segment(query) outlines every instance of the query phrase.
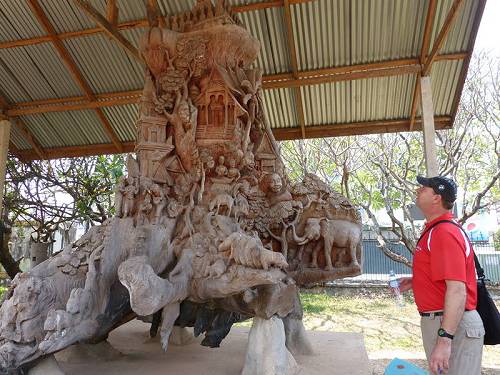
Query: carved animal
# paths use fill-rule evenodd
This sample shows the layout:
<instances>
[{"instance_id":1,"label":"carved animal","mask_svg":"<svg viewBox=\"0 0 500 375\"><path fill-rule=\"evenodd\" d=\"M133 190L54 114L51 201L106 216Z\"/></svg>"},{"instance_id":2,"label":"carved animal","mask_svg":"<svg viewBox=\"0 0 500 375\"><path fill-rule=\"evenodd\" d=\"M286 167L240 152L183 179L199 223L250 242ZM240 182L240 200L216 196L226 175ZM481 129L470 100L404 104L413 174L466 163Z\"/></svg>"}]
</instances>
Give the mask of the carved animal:
<instances>
[{"instance_id":1,"label":"carved animal","mask_svg":"<svg viewBox=\"0 0 500 375\"><path fill-rule=\"evenodd\" d=\"M219 246L219 251L223 252L230 251L229 259L233 259L238 264L266 270L271 266L272 267L284 268L288 266L287 262L282 254L268 250L262 245L262 243L258 237L253 237L237 232L235 232L228 236Z\"/></svg>"},{"instance_id":2,"label":"carved animal","mask_svg":"<svg viewBox=\"0 0 500 375\"><path fill-rule=\"evenodd\" d=\"M228 213L227 211L227 216L230 216L233 207L234 201L233 197L226 193L221 193L219 194L218 194L210 201L209 206L209 210L213 212L216 207L216 214L219 214L220 210L220 208L224 206L227 207Z\"/></svg>"},{"instance_id":3,"label":"carved animal","mask_svg":"<svg viewBox=\"0 0 500 375\"><path fill-rule=\"evenodd\" d=\"M239 223L241 217L246 217L249 215L250 209L248 201L242 194L237 194L237 195L234 202L234 216Z\"/></svg>"},{"instance_id":4,"label":"carved animal","mask_svg":"<svg viewBox=\"0 0 500 375\"><path fill-rule=\"evenodd\" d=\"M306 222L302 238L297 236L294 225L292 228L293 237L296 243L300 246L304 245L312 241L318 241L313 250L312 256L311 267L318 268L317 259L318 253L322 245L324 253L326 264L325 270L333 270L332 257L331 255L333 247L349 249L351 260L350 266L355 267L360 267L356 255L357 248L361 245L362 230L360 225L346 220L334 220L322 218L309 218Z\"/></svg>"}]
</instances>

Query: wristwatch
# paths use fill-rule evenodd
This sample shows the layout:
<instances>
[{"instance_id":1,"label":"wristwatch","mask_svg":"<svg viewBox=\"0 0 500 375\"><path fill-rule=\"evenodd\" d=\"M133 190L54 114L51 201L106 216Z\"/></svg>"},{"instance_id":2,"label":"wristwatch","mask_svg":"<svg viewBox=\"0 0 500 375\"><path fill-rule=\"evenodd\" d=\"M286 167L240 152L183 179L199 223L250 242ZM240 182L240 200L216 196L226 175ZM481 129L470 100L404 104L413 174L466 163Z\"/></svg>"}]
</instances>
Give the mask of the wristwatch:
<instances>
[{"instance_id":1,"label":"wristwatch","mask_svg":"<svg viewBox=\"0 0 500 375\"><path fill-rule=\"evenodd\" d=\"M441 337L449 338L449 339L453 340L454 337L455 336L447 332L443 328L439 328L437 334L438 332L438 336Z\"/></svg>"}]
</instances>

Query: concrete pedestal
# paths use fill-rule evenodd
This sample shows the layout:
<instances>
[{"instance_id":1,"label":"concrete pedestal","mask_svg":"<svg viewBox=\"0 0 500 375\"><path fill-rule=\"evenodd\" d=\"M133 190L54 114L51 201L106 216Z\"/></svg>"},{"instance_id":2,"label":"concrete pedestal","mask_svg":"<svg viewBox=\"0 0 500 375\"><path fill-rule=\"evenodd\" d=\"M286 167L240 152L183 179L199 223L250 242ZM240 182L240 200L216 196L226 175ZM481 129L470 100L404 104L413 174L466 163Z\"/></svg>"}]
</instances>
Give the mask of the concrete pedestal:
<instances>
[{"instance_id":1,"label":"concrete pedestal","mask_svg":"<svg viewBox=\"0 0 500 375\"><path fill-rule=\"evenodd\" d=\"M112 346L124 355L118 359L111 361L95 361L83 364L64 362L59 363L65 373L74 375L95 374L118 375L140 374L156 375L175 374L180 373L184 375L240 375L244 364L249 328L233 328L228 336L221 344L220 348L213 349L200 346L201 336L192 343L184 346L170 346L167 353L163 352L160 344L149 339L149 329L150 325L137 320L133 320L110 334L108 340ZM371 372L362 334L350 333L316 332L308 331L307 334L313 347L314 355L310 356L294 356L300 368L298 374L303 375L369 375Z\"/></svg>"}]
</instances>

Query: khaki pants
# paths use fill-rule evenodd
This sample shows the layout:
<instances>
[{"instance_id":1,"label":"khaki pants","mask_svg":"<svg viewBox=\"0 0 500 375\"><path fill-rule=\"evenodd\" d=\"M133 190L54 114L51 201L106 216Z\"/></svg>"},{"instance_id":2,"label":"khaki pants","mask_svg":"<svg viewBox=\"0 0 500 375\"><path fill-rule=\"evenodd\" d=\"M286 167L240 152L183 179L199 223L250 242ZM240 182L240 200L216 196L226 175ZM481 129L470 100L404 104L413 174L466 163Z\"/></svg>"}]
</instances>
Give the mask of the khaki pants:
<instances>
[{"instance_id":1,"label":"khaki pants","mask_svg":"<svg viewBox=\"0 0 500 375\"><path fill-rule=\"evenodd\" d=\"M484 336L485 333L482 321L476 310L472 311L465 311L462 319L455 333L455 337L452 341L451 352L448 375L481 375L481 365ZM438 336L437 332L441 325L442 316L433 317L421 317L421 327L423 343L427 359L429 361Z\"/></svg>"}]
</instances>

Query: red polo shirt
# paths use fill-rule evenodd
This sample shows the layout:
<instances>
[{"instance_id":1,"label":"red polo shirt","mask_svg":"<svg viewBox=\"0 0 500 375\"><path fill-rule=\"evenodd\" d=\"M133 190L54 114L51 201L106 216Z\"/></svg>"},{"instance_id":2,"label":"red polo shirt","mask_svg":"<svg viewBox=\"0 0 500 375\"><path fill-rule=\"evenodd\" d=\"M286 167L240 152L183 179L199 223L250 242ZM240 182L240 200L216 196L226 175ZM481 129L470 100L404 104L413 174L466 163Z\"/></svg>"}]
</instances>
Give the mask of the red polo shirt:
<instances>
[{"instance_id":1,"label":"red polo shirt","mask_svg":"<svg viewBox=\"0 0 500 375\"><path fill-rule=\"evenodd\" d=\"M445 279L465 282L467 295L465 306L466 311L476 309L477 297L477 286L473 250L471 245L466 236L461 229L450 223L440 223L426 233L418 243L413 256L413 288L416 305L420 312L439 311L444 310L444 304L446 288ZM424 231L434 223L441 220L453 220L452 213L446 213L425 225Z\"/></svg>"}]
</instances>

